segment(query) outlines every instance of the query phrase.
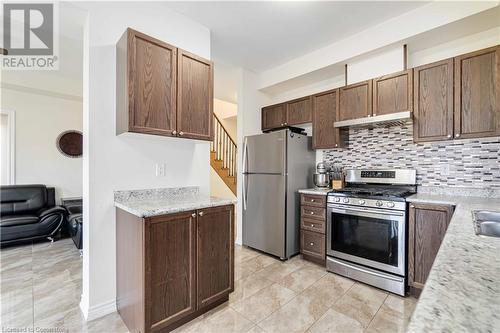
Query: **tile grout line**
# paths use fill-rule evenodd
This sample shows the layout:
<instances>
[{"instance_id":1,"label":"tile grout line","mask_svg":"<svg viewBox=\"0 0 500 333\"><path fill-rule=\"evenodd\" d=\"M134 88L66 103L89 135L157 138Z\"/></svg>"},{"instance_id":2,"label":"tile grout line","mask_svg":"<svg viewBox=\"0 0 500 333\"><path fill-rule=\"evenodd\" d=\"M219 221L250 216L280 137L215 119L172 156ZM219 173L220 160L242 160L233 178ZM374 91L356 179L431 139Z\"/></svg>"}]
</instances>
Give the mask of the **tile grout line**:
<instances>
[{"instance_id":1,"label":"tile grout line","mask_svg":"<svg viewBox=\"0 0 500 333\"><path fill-rule=\"evenodd\" d=\"M378 308L374 315L372 317L370 321L367 325L366 328L363 329L363 331L367 330L372 322L373 322L374 319L379 312L382 307L385 303L385 302L389 296L389 294L387 294L380 306Z\"/></svg>"},{"instance_id":2,"label":"tile grout line","mask_svg":"<svg viewBox=\"0 0 500 333\"><path fill-rule=\"evenodd\" d=\"M351 290L356 283L355 281L338 299L330 306L327 309L320 317L320 318L314 321L305 331L305 333L317 322L331 309L332 309L335 304L346 294L347 294L349 290Z\"/></svg>"}]
</instances>

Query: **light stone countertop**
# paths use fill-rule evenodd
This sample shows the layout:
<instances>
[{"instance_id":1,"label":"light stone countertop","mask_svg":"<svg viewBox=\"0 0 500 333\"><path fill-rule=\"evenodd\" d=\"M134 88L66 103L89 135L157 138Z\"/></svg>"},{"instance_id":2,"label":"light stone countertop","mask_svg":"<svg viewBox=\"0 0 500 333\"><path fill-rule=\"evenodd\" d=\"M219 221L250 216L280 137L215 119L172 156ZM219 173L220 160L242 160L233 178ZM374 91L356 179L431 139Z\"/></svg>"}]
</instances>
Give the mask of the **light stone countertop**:
<instances>
[{"instance_id":1,"label":"light stone countertop","mask_svg":"<svg viewBox=\"0 0 500 333\"><path fill-rule=\"evenodd\" d=\"M221 198L200 194L198 187L186 187L184 188L174 188L146 190L120 191L115 192L115 206L132 214L142 218L193 210L235 204L237 200Z\"/></svg>"},{"instance_id":2,"label":"light stone countertop","mask_svg":"<svg viewBox=\"0 0 500 333\"><path fill-rule=\"evenodd\" d=\"M302 189L298 190L298 192L303 194L320 195L325 195L325 197L328 193L329 192L333 190L330 188L312 188L310 189Z\"/></svg>"},{"instance_id":3,"label":"light stone countertop","mask_svg":"<svg viewBox=\"0 0 500 333\"><path fill-rule=\"evenodd\" d=\"M409 325L406 331L411 333L432 332L500 332L500 238L477 236L474 231L472 214L473 210L500 210L500 198L488 198L423 194L418 193L407 198L407 201L416 203L447 204L455 205L455 210L444 238Z\"/></svg>"}]
</instances>

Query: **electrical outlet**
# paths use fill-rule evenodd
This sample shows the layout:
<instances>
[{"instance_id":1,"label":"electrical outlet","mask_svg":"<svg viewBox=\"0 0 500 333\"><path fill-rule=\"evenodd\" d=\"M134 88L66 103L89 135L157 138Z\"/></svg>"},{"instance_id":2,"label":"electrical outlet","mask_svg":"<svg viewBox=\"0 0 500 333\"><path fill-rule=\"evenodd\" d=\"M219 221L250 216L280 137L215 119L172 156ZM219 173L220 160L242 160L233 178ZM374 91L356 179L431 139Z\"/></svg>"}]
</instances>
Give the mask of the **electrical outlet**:
<instances>
[{"instance_id":1,"label":"electrical outlet","mask_svg":"<svg viewBox=\"0 0 500 333\"><path fill-rule=\"evenodd\" d=\"M166 176L166 163L156 163L155 166L155 173L157 177L162 177Z\"/></svg>"}]
</instances>

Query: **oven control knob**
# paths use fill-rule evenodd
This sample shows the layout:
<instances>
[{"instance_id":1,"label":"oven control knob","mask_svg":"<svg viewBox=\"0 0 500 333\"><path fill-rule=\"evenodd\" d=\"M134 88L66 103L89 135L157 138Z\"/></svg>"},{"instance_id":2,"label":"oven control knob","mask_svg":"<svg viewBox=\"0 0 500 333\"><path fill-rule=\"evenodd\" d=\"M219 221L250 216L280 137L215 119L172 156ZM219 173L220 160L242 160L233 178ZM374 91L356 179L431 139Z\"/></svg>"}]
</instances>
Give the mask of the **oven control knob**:
<instances>
[{"instance_id":1,"label":"oven control knob","mask_svg":"<svg viewBox=\"0 0 500 333\"><path fill-rule=\"evenodd\" d=\"M365 204L365 200L359 200L359 205L364 205Z\"/></svg>"},{"instance_id":2,"label":"oven control knob","mask_svg":"<svg viewBox=\"0 0 500 333\"><path fill-rule=\"evenodd\" d=\"M387 205L389 208L393 208L395 206L394 202L388 202Z\"/></svg>"},{"instance_id":3,"label":"oven control knob","mask_svg":"<svg viewBox=\"0 0 500 333\"><path fill-rule=\"evenodd\" d=\"M381 207L383 205L382 201L376 201L376 206Z\"/></svg>"},{"instance_id":4,"label":"oven control knob","mask_svg":"<svg viewBox=\"0 0 500 333\"><path fill-rule=\"evenodd\" d=\"M344 198L343 201L345 203L349 203L349 198Z\"/></svg>"},{"instance_id":5,"label":"oven control knob","mask_svg":"<svg viewBox=\"0 0 500 333\"><path fill-rule=\"evenodd\" d=\"M340 202L340 198L339 197L335 197L335 202Z\"/></svg>"}]
</instances>

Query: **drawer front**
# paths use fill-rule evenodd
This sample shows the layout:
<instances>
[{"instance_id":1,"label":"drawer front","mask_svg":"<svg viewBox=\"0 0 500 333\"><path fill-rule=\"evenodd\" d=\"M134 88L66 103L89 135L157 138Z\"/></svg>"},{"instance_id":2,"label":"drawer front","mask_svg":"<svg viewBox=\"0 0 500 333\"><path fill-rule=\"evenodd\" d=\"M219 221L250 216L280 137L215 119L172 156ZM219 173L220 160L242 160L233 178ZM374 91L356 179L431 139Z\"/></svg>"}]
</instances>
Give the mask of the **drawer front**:
<instances>
[{"instance_id":1,"label":"drawer front","mask_svg":"<svg viewBox=\"0 0 500 333\"><path fill-rule=\"evenodd\" d=\"M315 206L318 207L326 207L326 196L318 195L301 194L301 205Z\"/></svg>"},{"instance_id":2,"label":"drawer front","mask_svg":"<svg viewBox=\"0 0 500 333\"><path fill-rule=\"evenodd\" d=\"M326 220L326 208L315 207L309 206L301 206L301 217L304 218L310 218Z\"/></svg>"},{"instance_id":3,"label":"drawer front","mask_svg":"<svg viewBox=\"0 0 500 333\"><path fill-rule=\"evenodd\" d=\"M304 217L305 218L301 218L301 229L303 229L324 234L325 234L325 224L326 224L324 220L312 219Z\"/></svg>"},{"instance_id":4,"label":"drawer front","mask_svg":"<svg viewBox=\"0 0 500 333\"><path fill-rule=\"evenodd\" d=\"M323 259L325 256L325 235L318 233L305 230L301 230L300 235L301 233L301 253L317 257Z\"/></svg>"}]
</instances>

